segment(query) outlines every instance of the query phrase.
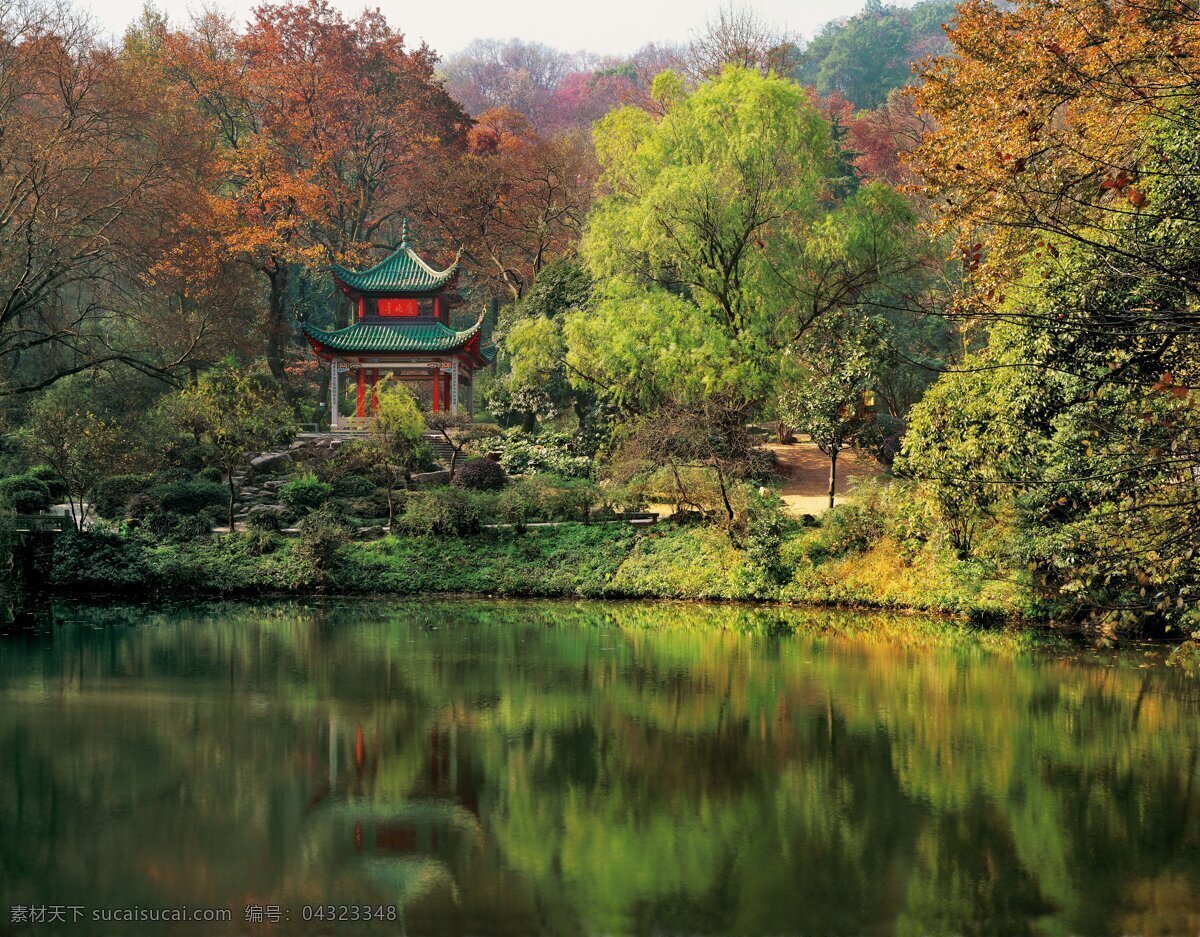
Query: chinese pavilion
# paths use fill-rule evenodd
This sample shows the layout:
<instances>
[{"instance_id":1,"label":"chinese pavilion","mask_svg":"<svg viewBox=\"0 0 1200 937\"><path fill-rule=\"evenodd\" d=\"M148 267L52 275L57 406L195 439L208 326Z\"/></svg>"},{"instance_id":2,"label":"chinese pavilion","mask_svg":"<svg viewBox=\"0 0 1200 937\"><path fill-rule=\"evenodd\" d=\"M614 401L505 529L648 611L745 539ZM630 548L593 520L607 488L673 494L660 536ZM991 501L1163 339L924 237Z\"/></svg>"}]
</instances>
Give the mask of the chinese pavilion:
<instances>
[{"instance_id":1,"label":"chinese pavilion","mask_svg":"<svg viewBox=\"0 0 1200 937\"><path fill-rule=\"evenodd\" d=\"M460 258L443 271L432 268L411 247L405 222L400 246L388 257L368 270L354 271L334 264L331 269L338 288L355 303L355 320L345 328L329 331L305 323L301 326L317 356L330 364L330 406L332 430L363 427L374 400L374 387L383 372L389 372L398 380L408 385L424 406L434 411L447 410L457 414L464 395L468 412L473 412L473 377L475 372L491 363L496 351L481 346L483 315L467 329L457 330L450 326L451 310L462 303L456 285ZM340 371L351 370L356 380L356 417L348 420L340 416Z\"/></svg>"}]
</instances>

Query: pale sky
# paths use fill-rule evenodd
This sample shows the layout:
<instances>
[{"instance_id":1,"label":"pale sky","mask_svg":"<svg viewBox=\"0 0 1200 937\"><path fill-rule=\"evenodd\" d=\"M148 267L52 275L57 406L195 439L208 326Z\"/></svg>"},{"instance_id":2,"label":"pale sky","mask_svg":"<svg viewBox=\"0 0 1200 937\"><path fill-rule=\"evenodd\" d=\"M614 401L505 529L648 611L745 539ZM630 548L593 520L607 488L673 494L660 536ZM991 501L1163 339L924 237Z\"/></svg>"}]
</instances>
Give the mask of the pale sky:
<instances>
[{"instance_id":1,"label":"pale sky","mask_svg":"<svg viewBox=\"0 0 1200 937\"><path fill-rule=\"evenodd\" d=\"M332 5L353 16L366 7L379 6L391 24L405 34L411 46L423 39L443 56L455 52L475 38L520 39L542 42L565 51L586 50L602 54L628 54L650 41L682 42L722 6L721 0L601 0L589 3L566 0L331 0ZM864 0L754 0L736 5L752 7L764 21L807 37L827 21L859 12ZM80 6L89 11L103 31L117 38L142 9L144 0L77 0ZM230 11L243 20L259 0L155 0L154 5L175 22L186 22L192 12L209 7Z\"/></svg>"}]
</instances>

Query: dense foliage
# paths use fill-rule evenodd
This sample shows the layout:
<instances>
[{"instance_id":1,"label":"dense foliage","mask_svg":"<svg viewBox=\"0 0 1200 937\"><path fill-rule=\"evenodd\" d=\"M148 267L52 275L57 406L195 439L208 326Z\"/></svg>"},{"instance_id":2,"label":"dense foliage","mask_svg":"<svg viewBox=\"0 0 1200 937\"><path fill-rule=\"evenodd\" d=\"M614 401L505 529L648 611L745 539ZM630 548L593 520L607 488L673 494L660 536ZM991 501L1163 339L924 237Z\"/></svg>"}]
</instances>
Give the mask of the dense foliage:
<instances>
[{"instance_id":1,"label":"dense foliage","mask_svg":"<svg viewBox=\"0 0 1200 937\"><path fill-rule=\"evenodd\" d=\"M723 9L682 48L649 47L618 61L518 42L476 42L442 64L373 11L349 20L321 0L260 6L243 29L213 13L181 26L148 11L115 46L97 41L67 8L13 5L0 11L0 122L0 174L11 199L0 224L0 396L7 433L0 449L0 504L6 513L38 512L65 500L80 532L95 524L167 550L230 526L229 554L334 588L350 537L477 538L494 529L529 535L537 523L590 522L645 507L678 514L673 530L638 540L638 594L685 594L798 597L856 593L854 556L975 574L1028 592L1007 607L1092 626L1193 631L1200 576L1190 532L1196 525L1196 206L1200 201L1196 83L1200 30L1187 7L1139 8L1080 0L869 5L803 43L739 8ZM350 312L328 276L329 260L365 267L393 245L406 218L437 263L460 249L468 300L490 307L484 334L500 355L472 386L476 414L426 413L395 380L375 387L369 430L338 448L289 448L300 422L322 421L323 367L305 359L295 318L344 325ZM796 467L763 445L770 427L779 443L814 447L828 460L827 515L800 529L790 500ZM846 450L891 470L891 480L837 505ZM746 573L715 587L701 569L724 558Z\"/></svg>"}]
</instances>

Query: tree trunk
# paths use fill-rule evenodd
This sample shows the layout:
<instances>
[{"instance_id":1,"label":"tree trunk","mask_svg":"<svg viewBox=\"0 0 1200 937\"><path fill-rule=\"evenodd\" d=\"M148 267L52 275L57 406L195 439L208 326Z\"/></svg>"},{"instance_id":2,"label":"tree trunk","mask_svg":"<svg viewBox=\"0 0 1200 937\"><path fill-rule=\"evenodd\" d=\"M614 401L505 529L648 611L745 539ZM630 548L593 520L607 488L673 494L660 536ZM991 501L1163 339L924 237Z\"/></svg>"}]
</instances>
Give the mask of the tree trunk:
<instances>
[{"instance_id":1,"label":"tree trunk","mask_svg":"<svg viewBox=\"0 0 1200 937\"><path fill-rule=\"evenodd\" d=\"M234 533L234 520L236 493L234 479L233 467L231 465L228 470L228 485L229 493L227 517L230 534Z\"/></svg>"},{"instance_id":2,"label":"tree trunk","mask_svg":"<svg viewBox=\"0 0 1200 937\"><path fill-rule=\"evenodd\" d=\"M460 449L455 447L451 442L452 454L449 466L449 481L453 481L456 469L456 465Z\"/></svg>"},{"instance_id":3,"label":"tree trunk","mask_svg":"<svg viewBox=\"0 0 1200 937\"><path fill-rule=\"evenodd\" d=\"M830 465L828 495L829 499L829 508L833 508L835 504L836 476L836 468L837 464L838 450L835 449L830 452Z\"/></svg>"},{"instance_id":4,"label":"tree trunk","mask_svg":"<svg viewBox=\"0 0 1200 937\"><path fill-rule=\"evenodd\" d=\"M387 488L387 500L388 512L387 525L389 533L393 532L394 512L394 486L390 482Z\"/></svg>"},{"instance_id":5,"label":"tree trunk","mask_svg":"<svg viewBox=\"0 0 1200 937\"><path fill-rule=\"evenodd\" d=\"M267 329L266 356L268 365L273 376L282 388L286 389L286 374L284 368L286 342L288 330L287 314L285 306L288 270L286 264L277 261L265 271L270 283Z\"/></svg>"},{"instance_id":6,"label":"tree trunk","mask_svg":"<svg viewBox=\"0 0 1200 937\"><path fill-rule=\"evenodd\" d=\"M735 513L729 498L725 479L723 471L718 468L717 473L723 503L727 514L728 522L731 528L735 517Z\"/></svg>"}]
</instances>

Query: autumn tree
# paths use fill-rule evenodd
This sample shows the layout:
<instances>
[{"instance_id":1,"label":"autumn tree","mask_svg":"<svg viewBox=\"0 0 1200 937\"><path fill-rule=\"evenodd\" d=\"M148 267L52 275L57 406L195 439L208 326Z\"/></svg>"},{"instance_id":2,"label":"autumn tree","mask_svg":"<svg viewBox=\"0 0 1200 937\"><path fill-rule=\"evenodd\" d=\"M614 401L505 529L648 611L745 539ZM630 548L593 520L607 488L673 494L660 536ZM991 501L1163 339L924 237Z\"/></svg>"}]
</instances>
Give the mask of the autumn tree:
<instances>
[{"instance_id":1,"label":"autumn tree","mask_svg":"<svg viewBox=\"0 0 1200 937\"><path fill-rule=\"evenodd\" d=\"M955 374L942 379L978 395L970 404L996 421L1013 420L1039 448L996 480L1021 525L1014 553L1055 612L1113 625L1171 625L1185 618L1200 585L1185 531L1195 523L1196 375L1198 281L1194 206L1200 198L1200 170L1195 151L1200 105L1194 93L1200 25L1188 7L1025 0L1007 9L970 1L962 6L951 36L956 54L929 63L915 102L937 124L914 157L939 212L936 230L957 238L966 276L953 313L969 325L979 356L963 363L997 376L969 383ZM1029 413L1014 410L1002 374L1038 371L1063 389ZM965 430L918 441L938 453L971 447Z\"/></svg>"},{"instance_id":2,"label":"autumn tree","mask_svg":"<svg viewBox=\"0 0 1200 937\"><path fill-rule=\"evenodd\" d=\"M514 110L501 109L484 112L470 131L468 151L446 164L427 163L421 208L445 242L461 244L474 264L476 285L491 294L509 301L518 301L545 266L570 252L579 239L591 200L595 165L589 141L576 131L541 137L527 118Z\"/></svg>"},{"instance_id":3,"label":"autumn tree","mask_svg":"<svg viewBox=\"0 0 1200 937\"><path fill-rule=\"evenodd\" d=\"M331 259L346 263L369 263L375 248L389 248L389 232L411 197L406 186L426 151L457 144L466 118L433 77L435 57L425 45L411 50L377 10L348 21L323 0L260 6L244 34L235 31L229 21L210 14L199 19L190 33L173 37L164 47L175 74L219 136L225 186L214 196L214 211L228 251L252 265L268 282L267 360L277 380L284 381L284 353L290 331L289 285L301 267L322 267Z\"/></svg>"},{"instance_id":4,"label":"autumn tree","mask_svg":"<svg viewBox=\"0 0 1200 937\"><path fill-rule=\"evenodd\" d=\"M578 58L542 44L514 39L506 41L478 39L447 59L439 69L447 90L470 114L478 117L492 110L508 110L523 114L535 128L545 129L544 122L554 110L553 100L563 80L583 63Z\"/></svg>"},{"instance_id":5,"label":"autumn tree","mask_svg":"<svg viewBox=\"0 0 1200 937\"><path fill-rule=\"evenodd\" d=\"M696 82L715 77L727 66L757 70L764 75L775 73L784 74L795 67L800 56L801 40L770 25L750 7L729 2L723 5L691 38L684 61L686 73Z\"/></svg>"},{"instance_id":6,"label":"autumn tree","mask_svg":"<svg viewBox=\"0 0 1200 937\"><path fill-rule=\"evenodd\" d=\"M157 327L143 328L129 312L145 297L141 275L171 242L171 218L195 205L203 196L196 186L207 158L202 125L138 60L98 43L85 21L61 7L13 4L0 7L0 254L0 393L26 392L48 386L64 376L102 365L123 365L168 379L195 351L191 342L161 343Z\"/></svg>"}]
</instances>

